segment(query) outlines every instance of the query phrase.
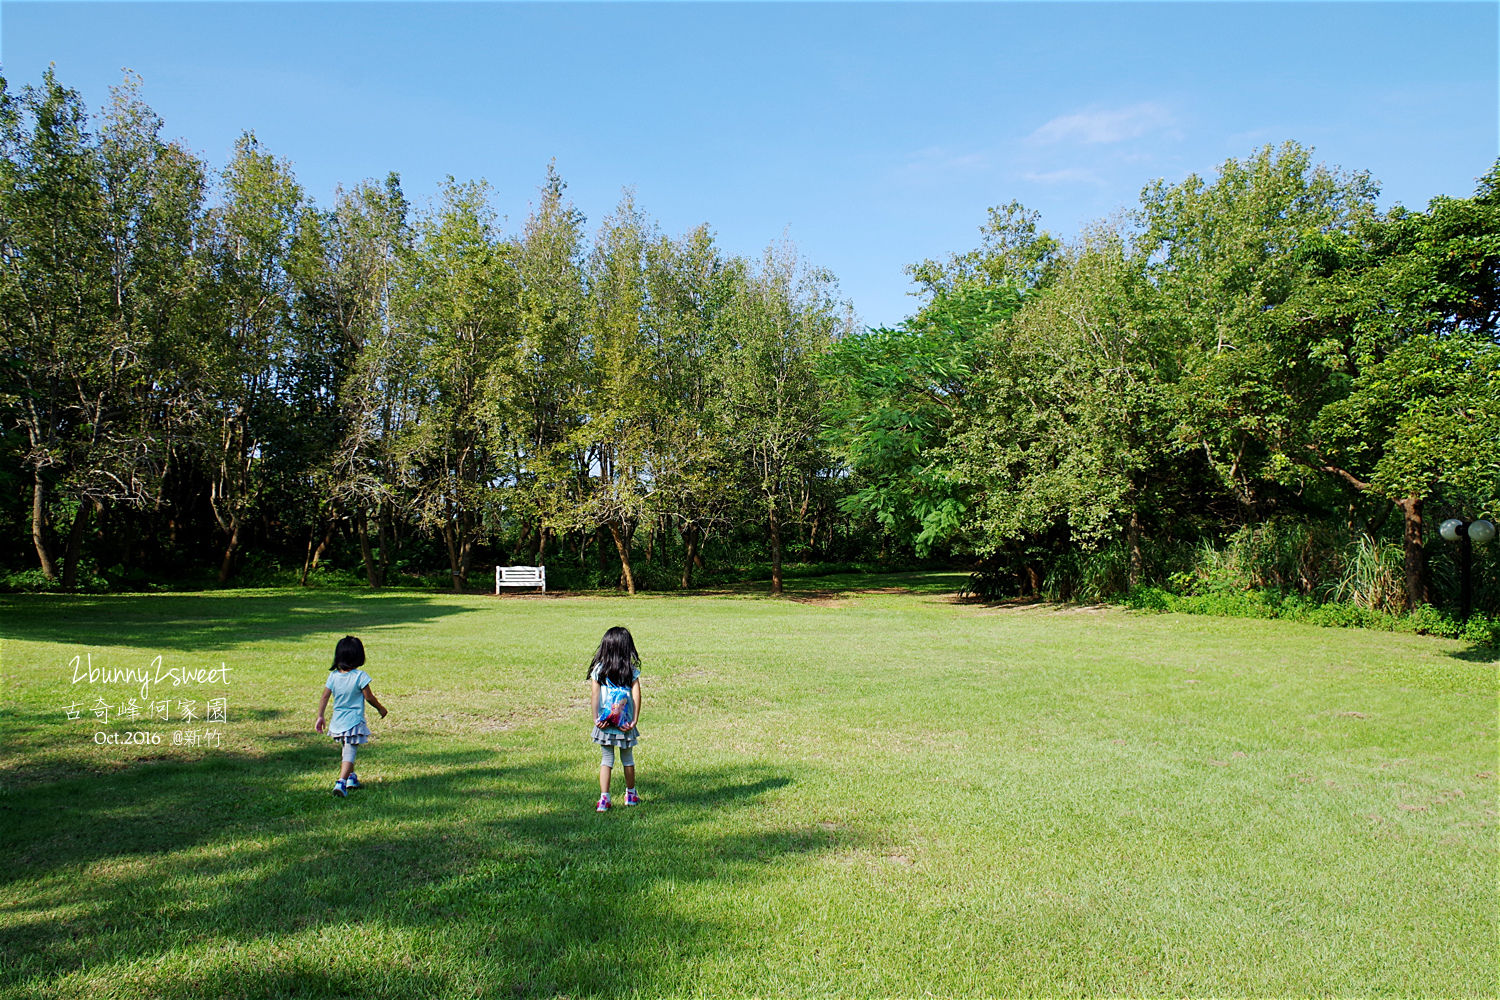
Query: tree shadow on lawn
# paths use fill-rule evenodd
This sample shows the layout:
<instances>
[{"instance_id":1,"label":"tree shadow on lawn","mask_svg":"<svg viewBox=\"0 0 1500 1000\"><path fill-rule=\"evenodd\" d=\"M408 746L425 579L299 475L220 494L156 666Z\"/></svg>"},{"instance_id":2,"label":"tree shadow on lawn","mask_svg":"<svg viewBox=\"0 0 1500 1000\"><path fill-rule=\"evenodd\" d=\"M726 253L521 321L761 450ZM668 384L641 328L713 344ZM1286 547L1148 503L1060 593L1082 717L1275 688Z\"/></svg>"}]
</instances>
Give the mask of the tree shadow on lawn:
<instances>
[{"instance_id":1,"label":"tree shadow on lawn","mask_svg":"<svg viewBox=\"0 0 1500 1000\"><path fill-rule=\"evenodd\" d=\"M619 996L682 987L683 968L731 943L731 930L676 906L676 888L709 884L730 897L778 860L845 846L849 833L732 818L791 779L761 767L652 774L644 806L593 813L588 769L542 761L514 766L489 751L390 752L394 763L435 766L437 772L377 782L341 801L325 794L329 749L320 743L257 759L226 754L197 761L142 763L111 778L107 789L62 784L23 790L3 800L0 951L22 957L0 969L0 992L17 989L43 996L67 974L119 975L128 962L133 977L159 958L170 963L148 990L154 996L516 996L568 994ZM322 960L307 938L346 928L349 959ZM172 955L186 948L194 954L173 967ZM92 864L92 878L75 870Z\"/></svg>"},{"instance_id":2,"label":"tree shadow on lawn","mask_svg":"<svg viewBox=\"0 0 1500 1000\"><path fill-rule=\"evenodd\" d=\"M953 571L929 571L902 573L869 573L852 571L808 577L786 577L782 598L794 600L826 600L863 594L904 593L922 595L946 595L959 593L968 575ZM706 595L721 594L770 599L768 579L727 584L720 588L686 592Z\"/></svg>"},{"instance_id":3,"label":"tree shadow on lawn","mask_svg":"<svg viewBox=\"0 0 1500 1000\"><path fill-rule=\"evenodd\" d=\"M405 594L254 593L232 592L219 594L84 596L57 595L11 596L0 601L4 637L30 641L191 651L218 649L261 639L298 639L310 636L360 632L386 626L422 623L479 609L454 605L435 595Z\"/></svg>"},{"instance_id":4,"label":"tree shadow on lawn","mask_svg":"<svg viewBox=\"0 0 1500 1000\"><path fill-rule=\"evenodd\" d=\"M1473 643L1467 648L1447 654L1452 658L1470 662L1491 665L1500 665L1500 647L1486 644Z\"/></svg>"}]
</instances>

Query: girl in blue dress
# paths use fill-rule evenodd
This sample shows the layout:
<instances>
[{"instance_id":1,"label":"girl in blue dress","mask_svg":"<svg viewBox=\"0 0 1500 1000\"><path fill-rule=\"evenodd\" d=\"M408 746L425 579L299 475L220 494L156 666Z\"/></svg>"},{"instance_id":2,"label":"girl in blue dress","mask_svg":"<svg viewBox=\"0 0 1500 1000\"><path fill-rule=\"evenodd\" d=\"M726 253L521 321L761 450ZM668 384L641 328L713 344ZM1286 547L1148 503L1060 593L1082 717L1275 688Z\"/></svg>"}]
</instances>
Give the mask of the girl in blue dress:
<instances>
[{"instance_id":1,"label":"girl in blue dress","mask_svg":"<svg viewBox=\"0 0 1500 1000\"><path fill-rule=\"evenodd\" d=\"M633 748L640 735L637 727L641 708L640 661L629 630L616 625L605 633L588 672L592 716L594 720L593 741L601 746L601 763L599 775L600 797L595 811L604 812L611 807L610 786L617 748L626 783L625 805L632 806L641 803L636 790Z\"/></svg>"},{"instance_id":2,"label":"girl in blue dress","mask_svg":"<svg viewBox=\"0 0 1500 1000\"><path fill-rule=\"evenodd\" d=\"M343 747L341 772L332 789L334 796L345 797L348 791L362 787L353 768L358 746L368 741L370 730L365 720L364 703L368 702L376 708L383 719L388 711L373 694L370 675L361 669L365 661L363 646L358 637L346 636L337 643L333 664L322 694L314 731L321 733L325 727L325 711L331 698L334 706L332 722L327 726L330 736Z\"/></svg>"}]
</instances>

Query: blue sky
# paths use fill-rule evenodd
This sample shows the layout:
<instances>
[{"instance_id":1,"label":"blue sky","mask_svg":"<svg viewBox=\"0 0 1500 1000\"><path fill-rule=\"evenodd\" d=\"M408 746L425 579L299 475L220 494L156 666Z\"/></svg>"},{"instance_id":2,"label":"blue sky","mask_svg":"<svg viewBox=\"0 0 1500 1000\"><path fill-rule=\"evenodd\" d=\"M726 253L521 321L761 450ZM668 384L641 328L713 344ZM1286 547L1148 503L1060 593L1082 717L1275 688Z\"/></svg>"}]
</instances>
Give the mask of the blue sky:
<instances>
[{"instance_id":1,"label":"blue sky","mask_svg":"<svg viewBox=\"0 0 1500 1000\"><path fill-rule=\"evenodd\" d=\"M833 271L864 323L896 324L916 306L903 266L974 246L987 207L1016 199L1041 213L1044 225L1062 236L1131 205L1151 178L1178 180L1269 143L1299 140L1329 164L1370 171L1383 186L1383 203L1420 207L1437 194L1468 195L1500 148L1497 4L795 3L67 3L0 0L0 64L11 87L37 82L48 63L96 109L127 67L144 77L143 97L166 120L166 131L221 167L240 131L253 129L266 149L290 160L311 197L327 205L336 186L398 170L412 200L425 200L444 176L489 180L508 230L519 230L552 158L592 227L612 209L625 185L669 234L707 222L729 252L753 255L786 232L809 261Z\"/></svg>"}]
</instances>

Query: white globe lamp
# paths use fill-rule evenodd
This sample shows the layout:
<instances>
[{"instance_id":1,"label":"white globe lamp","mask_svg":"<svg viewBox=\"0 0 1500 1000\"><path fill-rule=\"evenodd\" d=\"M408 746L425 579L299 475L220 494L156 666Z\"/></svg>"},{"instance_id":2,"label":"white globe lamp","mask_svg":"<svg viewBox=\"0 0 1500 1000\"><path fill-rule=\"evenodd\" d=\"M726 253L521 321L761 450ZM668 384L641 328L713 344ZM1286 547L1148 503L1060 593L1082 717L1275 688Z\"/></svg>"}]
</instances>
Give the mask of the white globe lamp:
<instances>
[{"instance_id":1,"label":"white globe lamp","mask_svg":"<svg viewBox=\"0 0 1500 1000\"><path fill-rule=\"evenodd\" d=\"M1486 519L1465 520L1458 518L1450 518L1441 523L1439 533L1444 540L1458 544L1458 564L1460 583L1460 619L1466 621L1471 611L1473 594L1472 571L1472 547L1485 545L1496 538L1496 524Z\"/></svg>"}]
</instances>

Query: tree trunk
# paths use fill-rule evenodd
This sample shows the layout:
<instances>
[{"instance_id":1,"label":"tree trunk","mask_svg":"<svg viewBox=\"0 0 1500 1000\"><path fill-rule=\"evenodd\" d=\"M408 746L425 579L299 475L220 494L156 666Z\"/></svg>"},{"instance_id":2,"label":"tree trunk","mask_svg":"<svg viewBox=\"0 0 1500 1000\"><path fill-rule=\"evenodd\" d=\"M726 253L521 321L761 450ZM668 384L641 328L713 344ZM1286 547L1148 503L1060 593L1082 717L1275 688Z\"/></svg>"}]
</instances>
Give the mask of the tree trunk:
<instances>
[{"instance_id":1,"label":"tree trunk","mask_svg":"<svg viewBox=\"0 0 1500 1000\"><path fill-rule=\"evenodd\" d=\"M450 564L450 572L453 590L461 593L463 580L454 526L451 519L444 523L442 534Z\"/></svg>"},{"instance_id":2,"label":"tree trunk","mask_svg":"<svg viewBox=\"0 0 1500 1000\"><path fill-rule=\"evenodd\" d=\"M358 516L355 531L360 545L361 553L367 576L367 581L371 589L379 589L382 585L382 580L374 558L369 539L368 528L368 519L366 514L362 513Z\"/></svg>"},{"instance_id":3,"label":"tree trunk","mask_svg":"<svg viewBox=\"0 0 1500 1000\"><path fill-rule=\"evenodd\" d=\"M389 569L393 554L398 545L397 531L391 515L391 503L387 500L382 500L379 505L377 522L378 568L378 578L382 587L389 576Z\"/></svg>"},{"instance_id":4,"label":"tree trunk","mask_svg":"<svg viewBox=\"0 0 1500 1000\"><path fill-rule=\"evenodd\" d=\"M337 522L337 516L330 516L326 531L314 550L312 543L312 531L309 537L309 554L305 560L299 584L305 588L310 571L318 567L321 557L328 547Z\"/></svg>"},{"instance_id":5,"label":"tree trunk","mask_svg":"<svg viewBox=\"0 0 1500 1000\"><path fill-rule=\"evenodd\" d=\"M459 577L455 588L461 590L466 583L468 575L472 567L475 547L474 534L471 517L466 513L461 513L457 521L457 537L458 567Z\"/></svg>"},{"instance_id":6,"label":"tree trunk","mask_svg":"<svg viewBox=\"0 0 1500 1000\"><path fill-rule=\"evenodd\" d=\"M805 531L808 525L807 514L810 507L812 497L808 483L804 480L802 497L799 507L796 524ZM809 533L807 537L807 544L806 549L810 553L812 546L812 539Z\"/></svg>"},{"instance_id":7,"label":"tree trunk","mask_svg":"<svg viewBox=\"0 0 1500 1000\"><path fill-rule=\"evenodd\" d=\"M692 571L697 554L699 533L695 525L689 525L683 530L686 552L681 581L682 590L688 589L691 585Z\"/></svg>"},{"instance_id":8,"label":"tree trunk","mask_svg":"<svg viewBox=\"0 0 1500 1000\"><path fill-rule=\"evenodd\" d=\"M242 518L236 513L231 513L231 529L229 533L229 538L224 551L217 578L218 584L222 586L227 583L231 573L232 561L240 541Z\"/></svg>"},{"instance_id":9,"label":"tree trunk","mask_svg":"<svg viewBox=\"0 0 1500 1000\"><path fill-rule=\"evenodd\" d=\"M45 484L40 470L34 470L32 523L32 539L40 561L40 568L48 581L57 579L57 568L52 554L47 544L45 528Z\"/></svg>"},{"instance_id":10,"label":"tree trunk","mask_svg":"<svg viewBox=\"0 0 1500 1000\"><path fill-rule=\"evenodd\" d=\"M1129 559L1128 570L1128 585L1130 589L1135 589L1139 584L1143 569L1143 558L1140 539L1141 538L1139 512L1132 509L1127 529L1127 546Z\"/></svg>"},{"instance_id":11,"label":"tree trunk","mask_svg":"<svg viewBox=\"0 0 1500 1000\"><path fill-rule=\"evenodd\" d=\"M523 522L520 534L517 538L516 544L508 550L507 557L511 564L519 564L523 554L528 551L535 551L536 545L532 536L532 525L530 520Z\"/></svg>"},{"instance_id":12,"label":"tree trunk","mask_svg":"<svg viewBox=\"0 0 1500 1000\"><path fill-rule=\"evenodd\" d=\"M1408 610L1431 602L1427 581L1427 569L1423 541L1422 498L1412 495L1397 504L1403 515L1403 548Z\"/></svg>"},{"instance_id":13,"label":"tree trunk","mask_svg":"<svg viewBox=\"0 0 1500 1000\"><path fill-rule=\"evenodd\" d=\"M1384 526L1389 517L1394 505L1382 500L1375 514L1365 522L1364 533L1371 542L1375 542L1379 532Z\"/></svg>"},{"instance_id":14,"label":"tree trunk","mask_svg":"<svg viewBox=\"0 0 1500 1000\"><path fill-rule=\"evenodd\" d=\"M537 545L534 560L534 565L541 566L545 566L545 556L548 530L545 525L539 522L537 532Z\"/></svg>"},{"instance_id":15,"label":"tree trunk","mask_svg":"<svg viewBox=\"0 0 1500 1000\"><path fill-rule=\"evenodd\" d=\"M133 518L128 518L121 523L118 533L121 554L120 563L123 569L127 572L132 571L138 563L139 531Z\"/></svg>"},{"instance_id":16,"label":"tree trunk","mask_svg":"<svg viewBox=\"0 0 1500 1000\"><path fill-rule=\"evenodd\" d=\"M621 562L622 570L628 594L633 595L637 592L629 556L630 540L628 532L622 532L621 526L612 521L609 526L609 530L614 540Z\"/></svg>"},{"instance_id":17,"label":"tree trunk","mask_svg":"<svg viewBox=\"0 0 1500 1000\"><path fill-rule=\"evenodd\" d=\"M65 555L61 583L64 588L71 589L76 585L78 566L81 556L83 537L93 504L87 500L81 499L70 529L65 549Z\"/></svg>"},{"instance_id":18,"label":"tree trunk","mask_svg":"<svg viewBox=\"0 0 1500 1000\"><path fill-rule=\"evenodd\" d=\"M304 557L304 563L299 578L299 586L305 587L310 567L311 560L314 547L314 540L316 536L316 524L309 527L309 534Z\"/></svg>"},{"instance_id":19,"label":"tree trunk","mask_svg":"<svg viewBox=\"0 0 1500 1000\"><path fill-rule=\"evenodd\" d=\"M782 560L782 548L781 525L777 510L774 504L769 509L769 529L772 553L772 580L771 595L776 596L781 595L783 591Z\"/></svg>"}]
</instances>

